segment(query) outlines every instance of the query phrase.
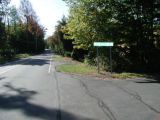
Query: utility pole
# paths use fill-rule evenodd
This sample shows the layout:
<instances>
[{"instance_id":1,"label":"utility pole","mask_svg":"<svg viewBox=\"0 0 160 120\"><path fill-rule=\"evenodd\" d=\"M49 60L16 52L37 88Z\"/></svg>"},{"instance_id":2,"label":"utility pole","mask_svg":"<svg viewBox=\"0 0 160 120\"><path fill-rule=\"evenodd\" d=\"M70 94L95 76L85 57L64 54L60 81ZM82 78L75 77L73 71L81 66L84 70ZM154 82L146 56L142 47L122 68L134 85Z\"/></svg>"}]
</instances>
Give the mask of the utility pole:
<instances>
[{"instance_id":1,"label":"utility pole","mask_svg":"<svg viewBox=\"0 0 160 120\"><path fill-rule=\"evenodd\" d=\"M100 73L100 69L99 62L99 47L97 47L97 69L98 73Z\"/></svg>"},{"instance_id":2,"label":"utility pole","mask_svg":"<svg viewBox=\"0 0 160 120\"><path fill-rule=\"evenodd\" d=\"M112 52L111 48L112 50L111 46L109 47L110 51L110 71L112 75Z\"/></svg>"}]
</instances>

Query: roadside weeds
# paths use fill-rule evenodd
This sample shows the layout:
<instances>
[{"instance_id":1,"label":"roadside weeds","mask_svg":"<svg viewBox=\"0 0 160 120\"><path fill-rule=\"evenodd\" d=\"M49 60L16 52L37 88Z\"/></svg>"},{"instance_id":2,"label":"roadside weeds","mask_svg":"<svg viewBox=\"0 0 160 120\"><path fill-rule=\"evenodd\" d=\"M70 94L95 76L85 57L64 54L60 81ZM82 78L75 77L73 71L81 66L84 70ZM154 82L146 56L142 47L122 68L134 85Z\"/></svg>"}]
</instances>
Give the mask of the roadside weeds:
<instances>
[{"instance_id":1,"label":"roadside weeds","mask_svg":"<svg viewBox=\"0 0 160 120\"><path fill-rule=\"evenodd\" d=\"M70 74L84 75L87 76L96 77L102 79L114 79L119 80L117 79L123 80L121 79L126 80L141 78L142 80L142 78L149 79L159 79L160 77L156 74L147 74L143 73L145 74L139 73L129 73L125 72L121 73L113 73L107 72L103 70L102 69L100 73L97 73L97 69L96 66L93 66L85 64L84 63L73 60L70 58L57 55L56 54L53 58L53 62L54 61L59 63L61 63L56 66L56 71Z\"/></svg>"}]
</instances>

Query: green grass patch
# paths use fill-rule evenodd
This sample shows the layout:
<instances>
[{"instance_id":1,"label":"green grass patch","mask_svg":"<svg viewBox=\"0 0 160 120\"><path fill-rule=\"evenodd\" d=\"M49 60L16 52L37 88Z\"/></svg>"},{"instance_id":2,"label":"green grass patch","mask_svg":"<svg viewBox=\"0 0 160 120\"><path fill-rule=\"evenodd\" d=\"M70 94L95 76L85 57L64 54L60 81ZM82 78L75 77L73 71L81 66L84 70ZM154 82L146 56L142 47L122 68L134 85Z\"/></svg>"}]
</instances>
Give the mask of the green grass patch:
<instances>
[{"instance_id":1,"label":"green grass patch","mask_svg":"<svg viewBox=\"0 0 160 120\"><path fill-rule=\"evenodd\" d=\"M115 73L111 75L113 76L111 77L121 79L125 79L130 78L128 79L139 78L148 78L149 76L150 75L136 73Z\"/></svg>"},{"instance_id":2,"label":"green grass patch","mask_svg":"<svg viewBox=\"0 0 160 120\"><path fill-rule=\"evenodd\" d=\"M56 69L58 70L56 71L68 73L83 74L87 74L85 75L89 74L93 74L96 73L96 68L92 66L91 66L81 63L77 64L64 64L59 66L58 65Z\"/></svg>"},{"instance_id":3,"label":"green grass patch","mask_svg":"<svg viewBox=\"0 0 160 120\"><path fill-rule=\"evenodd\" d=\"M16 55L11 57L11 58L0 56L0 64L3 64L7 62L13 61L18 59L30 57L32 55L30 54L24 53L26 54L16 54Z\"/></svg>"},{"instance_id":4,"label":"green grass patch","mask_svg":"<svg viewBox=\"0 0 160 120\"><path fill-rule=\"evenodd\" d=\"M73 74L78 74L91 75L95 75L99 77L105 77L105 76L110 78L123 79L127 79L142 78L151 78L151 76L146 74L132 73L126 73L128 72L120 73L116 73L110 74L107 72L103 70L100 71L100 74L97 73L97 68L95 66L91 66L84 63L76 62L74 60L74 62L71 60L69 60L69 64L63 64L56 67L56 70L60 72L68 73ZM63 62L65 62L67 58L68 57L64 57L59 55L54 55L53 58L54 61Z\"/></svg>"},{"instance_id":5,"label":"green grass patch","mask_svg":"<svg viewBox=\"0 0 160 120\"><path fill-rule=\"evenodd\" d=\"M59 55L54 55L52 59L55 61L64 61L64 57Z\"/></svg>"},{"instance_id":6,"label":"green grass patch","mask_svg":"<svg viewBox=\"0 0 160 120\"><path fill-rule=\"evenodd\" d=\"M24 54L16 54L14 58L14 59L18 59L30 57L31 55L26 53Z\"/></svg>"},{"instance_id":7,"label":"green grass patch","mask_svg":"<svg viewBox=\"0 0 160 120\"><path fill-rule=\"evenodd\" d=\"M4 57L0 56L0 64L6 63L4 62L6 61Z\"/></svg>"}]
</instances>

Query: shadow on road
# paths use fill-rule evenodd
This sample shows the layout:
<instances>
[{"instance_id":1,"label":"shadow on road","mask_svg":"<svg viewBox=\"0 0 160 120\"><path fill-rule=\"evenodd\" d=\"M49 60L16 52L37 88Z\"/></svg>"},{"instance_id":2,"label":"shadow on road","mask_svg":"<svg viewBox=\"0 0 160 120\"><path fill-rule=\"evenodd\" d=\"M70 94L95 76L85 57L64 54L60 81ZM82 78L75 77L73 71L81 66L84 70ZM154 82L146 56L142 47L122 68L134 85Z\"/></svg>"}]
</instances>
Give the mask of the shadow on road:
<instances>
[{"instance_id":1,"label":"shadow on road","mask_svg":"<svg viewBox=\"0 0 160 120\"><path fill-rule=\"evenodd\" d=\"M144 80L138 81L135 82L138 83L160 83L160 75L155 75L151 77Z\"/></svg>"},{"instance_id":2,"label":"shadow on road","mask_svg":"<svg viewBox=\"0 0 160 120\"><path fill-rule=\"evenodd\" d=\"M49 64L50 61L48 57L48 60L47 58L43 59L45 58L27 58L29 59L25 59L23 60L10 62L7 64L0 65L0 67L3 67L15 65L27 65L38 66L42 66L48 64Z\"/></svg>"},{"instance_id":3,"label":"shadow on road","mask_svg":"<svg viewBox=\"0 0 160 120\"><path fill-rule=\"evenodd\" d=\"M160 80L152 79L148 79L146 80L136 81L136 83L160 83Z\"/></svg>"},{"instance_id":4,"label":"shadow on road","mask_svg":"<svg viewBox=\"0 0 160 120\"><path fill-rule=\"evenodd\" d=\"M44 65L49 64L50 61L45 59L32 59L30 58L28 62L23 63L21 64L26 65L39 66L43 66Z\"/></svg>"},{"instance_id":5,"label":"shadow on road","mask_svg":"<svg viewBox=\"0 0 160 120\"><path fill-rule=\"evenodd\" d=\"M23 88L16 88L9 84L7 84L3 86L5 87L11 91L13 91L17 93L17 95L3 94L0 95L0 110L16 110L18 109L22 111L26 117L29 116L27 117L39 118L45 120L61 120L62 114L64 118L65 116L64 120L94 120L92 119L91 119L80 117L68 112L64 111L59 112L59 110L57 109L53 109L47 108L43 106L34 104L29 102L28 100L32 98L34 95L39 94L35 91L30 91Z\"/></svg>"},{"instance_id":6,"label":"shadow on road","mask_svg":"<svg viewBox=\"0 0 160 120\"><path fill-rule=\"evenodd\" d=\"M53 54L50 50L47 50L43 53L38 55L38 54L29 58L22 59L18 59L8 62L5 64L0 64L0 67L2 67L14 65L27 65L38 66L42 66L50 63L50 60Z\"/></svg>"},{"instance_id":7,"label":"shadow on road","mask_svg":"<svg viewBox=\"0 0 160 120\"><path fill-rule=\"evenodd\" d=\"M6 78L4 77L0 77L0 81Z\"/></svg>"}]
</instances>

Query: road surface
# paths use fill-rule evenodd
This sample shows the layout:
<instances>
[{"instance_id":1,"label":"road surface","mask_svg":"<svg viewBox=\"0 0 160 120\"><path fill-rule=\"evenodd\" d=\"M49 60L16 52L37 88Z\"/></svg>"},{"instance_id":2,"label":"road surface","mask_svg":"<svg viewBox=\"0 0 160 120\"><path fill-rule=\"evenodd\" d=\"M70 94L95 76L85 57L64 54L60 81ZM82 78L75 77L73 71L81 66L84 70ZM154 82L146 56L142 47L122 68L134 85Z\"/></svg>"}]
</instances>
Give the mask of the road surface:
<instances>
[{"instance_id":1,"label":"road surface","mask_svg":"<svg viewBox=\"0 0 160 120\"><path fill-rule=\"evenodd\" d=\"M46 53L15 62L0 66L0 120L160 120L160 84L158 80L137 79L128 81L124 80L100 80L91 77L71 75L57 72L55 71L55 67L57 64L57 62L51 61L52 53L46 52Z\"/></svg>"}]
</instances>

